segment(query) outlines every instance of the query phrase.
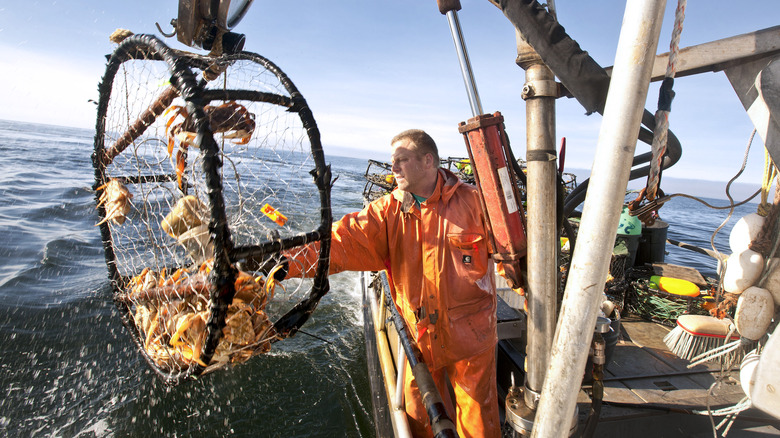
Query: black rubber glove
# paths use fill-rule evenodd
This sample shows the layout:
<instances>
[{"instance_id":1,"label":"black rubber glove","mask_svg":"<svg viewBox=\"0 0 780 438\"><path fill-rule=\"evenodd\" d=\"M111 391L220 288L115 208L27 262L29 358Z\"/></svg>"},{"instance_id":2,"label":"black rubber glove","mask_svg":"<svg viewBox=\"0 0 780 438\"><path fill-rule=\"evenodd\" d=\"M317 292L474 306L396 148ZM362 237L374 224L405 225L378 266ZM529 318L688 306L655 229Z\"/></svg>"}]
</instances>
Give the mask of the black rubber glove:
<instances>
[{"instance_id":1,"label":"black rubber glove","mask_svg":"<svg viewBox=\"0 0 780 438\"><path fill-rule=\"evenodd\" d=\"M267 276L273 271L274 280L281 281L287 277L289 263L286 257L281 255L278 255L267 259L259 259L250 257L240 264L239 269L247 271L258 271ZM273 269L280 265L282 266L275 271Z\"/></svg>"},{"instance_id":2,"label":"black rubber glove","mask_svg":"<svg viewBox=\"0 0 780 438\"><path fill-rule=\"evenodd\" d=\"M266 276L273 272L273 278L277 281L281 281L285 279L289 271L289 263L287 257L281 255L276 258L272 258L265 264L261 270ZM266 265L270 266L267 270L263 269Z\"/></svg>"},{"instance_id":3,"label":"black rubber glove","mask_svg":"<svg viewBox=\"0 0 780 438\"><path fill-rule=\"evenodd\" d=\"M260 265L257 270L266 275L272 274L274 279L277 281L281 281L285 279L287 275L289 263L286 257L281 255L277 255L267 260Z\"/></svg>"}]
</instances>

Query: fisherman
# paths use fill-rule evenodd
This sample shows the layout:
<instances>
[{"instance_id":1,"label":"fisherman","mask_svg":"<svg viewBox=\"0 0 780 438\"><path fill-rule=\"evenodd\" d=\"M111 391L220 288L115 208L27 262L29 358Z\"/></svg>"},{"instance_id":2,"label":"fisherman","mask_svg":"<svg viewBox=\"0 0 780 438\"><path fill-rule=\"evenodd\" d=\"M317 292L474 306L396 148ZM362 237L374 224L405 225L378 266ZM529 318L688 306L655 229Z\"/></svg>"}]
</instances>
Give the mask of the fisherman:
<instances>
[{"instance_id":1,"label":"fisherman","mask_svg":"<svg viewBox=\"0 0 780 438\"><path fill-rule=\"evenodd\" d=\"M333 225L329 272L387 270L394 289L394 299L421 351L451 417L456 420L460 437L500 437L500 430L496 384L495 348L497 343L496 320L496 295L493 263L489 254L488 236L477 188L462 182L450 171L439 167L439 154L434 140L424 131L415 129L402 132L392 139L392 171L398 186L393 192L371 203L361 211L346 215ZM414 436L432 436L428 418L411 371L408 367L404 384L407 416ZM288 276L300 277L311 271L318 255L316 242L298 252L289 252ZM454 406L447 386L447 378L454 391Z\"/></svg>"}]
</instances>

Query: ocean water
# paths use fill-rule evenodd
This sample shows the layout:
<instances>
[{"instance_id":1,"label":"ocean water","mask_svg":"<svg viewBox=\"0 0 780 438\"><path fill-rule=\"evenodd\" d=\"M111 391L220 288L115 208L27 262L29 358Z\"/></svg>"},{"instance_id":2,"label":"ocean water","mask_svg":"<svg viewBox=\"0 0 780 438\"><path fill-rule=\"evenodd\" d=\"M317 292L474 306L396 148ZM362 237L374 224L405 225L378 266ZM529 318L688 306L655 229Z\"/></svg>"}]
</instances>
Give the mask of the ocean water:
<instances>
[{"instance_id":1,"label":"ocean water","mask_svg":"<svg viewBox=\"0 0 780 438\"><path fill-rule=\"evenodd\" d=\"M319 340L302 334L275 344L271 352L242 364L172 388L164 386L147 367L122 325L112 302L95 208L91 159L93 131L16 122L0 121L0 355L0 385L5 395L0 402L0 436L108 436L183 436L344 437L374 436L362 330L361 301L354 272L332 276L330 291L303 329L326 340ZM668 237L708 249L712 232L725 220L727 211L714 211L685 198L674 198L661 211L661 217L670 224ZM360 208L366 160L327 156L337 179L332 191L334 218ZM667 245L667 262L695 267L708 276L715 276L716 264L712 258ZM755 203L740 207L715 240L720 251L727 251L728 232L738 217L755 210ZM711 204L724 205L726 201L707 199Z\"/></svg>"}]
</instances>

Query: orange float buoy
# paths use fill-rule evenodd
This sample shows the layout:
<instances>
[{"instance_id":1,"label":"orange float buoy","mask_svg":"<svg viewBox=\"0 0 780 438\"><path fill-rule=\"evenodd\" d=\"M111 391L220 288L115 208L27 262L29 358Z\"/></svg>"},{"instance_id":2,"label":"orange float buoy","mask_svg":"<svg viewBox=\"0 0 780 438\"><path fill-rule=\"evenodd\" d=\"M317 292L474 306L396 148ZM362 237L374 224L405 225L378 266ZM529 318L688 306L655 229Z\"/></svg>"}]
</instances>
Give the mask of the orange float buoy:
<instances>
[{"instance_id":1,"label":"orange float buoy","mask_svg":"<svg viewBox=\"0 0 780 438\"><path fill-rule=\"evenodd\" d=\"M288 218L267 203L261 208L261 212L263 213L272 220L279 226L284 226Z\"/></svg>"}]
</instances>

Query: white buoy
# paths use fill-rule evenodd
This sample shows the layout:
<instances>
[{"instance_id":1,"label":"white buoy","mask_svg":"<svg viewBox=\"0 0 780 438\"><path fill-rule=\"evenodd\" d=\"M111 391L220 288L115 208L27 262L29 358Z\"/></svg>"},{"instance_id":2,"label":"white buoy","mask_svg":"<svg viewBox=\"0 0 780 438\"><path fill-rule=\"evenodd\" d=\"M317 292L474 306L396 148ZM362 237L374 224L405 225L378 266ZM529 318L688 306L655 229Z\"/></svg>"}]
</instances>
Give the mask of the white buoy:
<instances>
[{"instance_id":1,"label":"white buoy","mask_svg":"<svg viewBox=\"0 0 780 438\"><path fill-rule=\"evenodd\" d=\"M199 265L211 257L213 257L214 249L214 243L207 225L203 224L195 227L181 234L178 238L179 243L187 250L195 263Z\"/></svg>"},{"instance_id":2,"label":"white buoy","mask_svg":"<svg viewBox=\"0 0 780 438\"><path fill-rule=\"evenodd\" d=\"M752 375L753 386L749 388L752 406L770 415L775 418L780 419L780 387L780 373L777 372L780 367L780 332L776 328L764 346L757 366Z\"/></svg>"},{"instance_id":3,"label":"white buoy","mask_svg":"<svg viewBox=\"0 0 780 438\"><path fill-rule=\"evenodd\" d=\"M772 295L776 306L780 306L780 259L776 258L772 258L769 264L769 274L766 279L763 285Z\"/></svg>"},{"instance_id":4,"label":"white buoy","mask_svg":"<svg viewBox=\"0 0 780 438\"><path fill-rule=\"evenodd\" d=\"M774 312L774 302L771 294L765 289L753 286L748 288L740 295L735 312L735 326L741 337L756 341L765 335L771 323Z\"/></svg>"},{"instance_id":5,"label":"white buoy","mask_svg":"<svg viewBox=\"0 0 780 438\"><path fill-rule=\"evenodd\" d=\"M762 228L765 220L764 217L756 213L751 213L739 219L732 229L729 238L729 242L730 248L733 253L737 253L746 250L751 242L756 239Z\"/></svg>"},{"instance_id":6,"label":"white buoy","mask_svg":"<svg viewBox=\"0 0 780 438\"><path fill-rule=\"evenodd\" d=\"M753 350L745 356L741 362L740 369L740 384L746 396L751 397L751 393L755 384L754 376L760 357L755 350Z\"/></svg>"},{"instance_id":7,"label":"white buoy","mask_svg":"<svg viewBox=\"0 0 780 438\"><path fill-rule=\"evenodd\" d=\"M761 273L763 268L763 255L751 250L747 249L741 252L732 254L728 259L723 279L723 286L726 292L737 294L742 293L746 289L755 284Z\"/></svg>"}]
</instances>

